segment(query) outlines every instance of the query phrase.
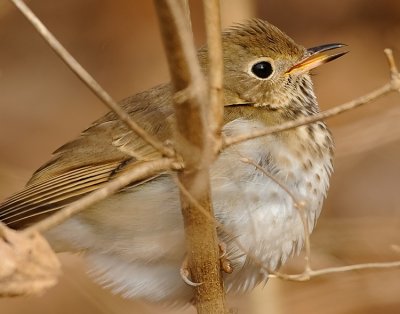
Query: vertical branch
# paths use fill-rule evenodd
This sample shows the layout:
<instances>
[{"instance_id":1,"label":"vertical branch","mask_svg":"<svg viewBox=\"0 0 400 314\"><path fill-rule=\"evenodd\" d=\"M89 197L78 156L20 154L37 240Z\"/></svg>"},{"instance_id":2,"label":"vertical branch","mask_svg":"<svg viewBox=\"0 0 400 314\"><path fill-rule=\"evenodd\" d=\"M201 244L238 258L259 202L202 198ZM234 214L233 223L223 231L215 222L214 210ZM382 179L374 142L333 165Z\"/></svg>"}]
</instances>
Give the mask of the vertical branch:
<instances>
[{"instance_id":1,"label":"vertical branch","mask_svg":"<svg viewBox=\"0 0 400 314\"><path fill-rule=\"evenodd\" d=\"M223 103L223 59L221 33L221 28L220 7L219 0L203 0L208 48L208 69L209 103L208 113L209 129L215 140L216 147L212 147L215 151L219 151L221 143L221 129L223 121L223 112L224 108Z\"/></svg>"},{"instance_id":2,"label":"vertical branch","mask_svg":"<svg viewBox=\"0 0 400 314\"><path fill-rule=\"evenodd\" d=\"M185 4L181 1L171 0L155 0L161 31L169 65L171 79L175 94L174 103L176 122L175 144L177 152L183 158L185 169L178 176L180 182L195 200L213 217L210 193L209 166L215 155L212 150L215 142L207 129L209 123L207 111L207 87L201 72L189 26L184 13ZM202 212L197 209L186 195L181 192L181 203L184 220L188 263L192 281L201 284L195 288L194 299L199 314L225 313L223 281L220 270L218 241L215 224L211 222Z\"/></svg>"},{"instance_id":3,"label":"vertical branch","mask_svg":"<svg viewBox=\"0 0 400 314\"><path fill-rule=\"evenodd\" d=\"M191 14L190 9L189 0L184 0L180 2L182 6L183 10L183 13L186 18L186 21L188 26L188 30L191 35L193 30L192 31Z\"/></svg>"}]
</instances>

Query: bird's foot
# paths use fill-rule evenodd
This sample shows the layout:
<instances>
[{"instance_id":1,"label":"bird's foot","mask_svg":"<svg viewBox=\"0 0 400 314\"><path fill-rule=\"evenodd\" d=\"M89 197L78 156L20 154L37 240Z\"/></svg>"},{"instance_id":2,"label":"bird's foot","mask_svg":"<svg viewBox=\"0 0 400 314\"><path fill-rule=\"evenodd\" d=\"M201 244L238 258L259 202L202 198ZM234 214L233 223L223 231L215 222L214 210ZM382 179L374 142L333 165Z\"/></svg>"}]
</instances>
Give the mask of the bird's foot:
<instances>
[{"instance_id":1,"label":"bird's foot","mask_svg":"<svg viewBox=\"0 0 400 314\"><path fill-rule=\"evenodd\" d=\"M230 275L233 271L233 267L231 262L226 256L227 252L227 248L225 242L221 242L217 245L219 246L220 256L219 258L220 262L220 267L222 271ZM186 255L185 257L180 268L180 274L183 281L188 285L193 287L197 287L201 285L203 284L201 283L196 283L192 281L189 277L190 277L190 273L188 263L188 258Z\"/></svg>"},{"instance_id":2,"label":"bird's foot","mask_svg":"<svg viewBox=\"0 0 400 314\"><path fill-rule=\"evenodd\" d=\"M189 279L190 273L188 263L188 259L186 255L185 257L180 268L180 274L183 281L188 285L193 287L197 287L201 285L203 284L201 283L196 283L192 281Z\"/></svg>"},{"instance_id":3,"label":"bird's foot","mask_svg":"<svg viewBox=\"0 0 400 314\"><path fill-rule=\"evenodd\" d=\"M221 270L225 272L226 273L231 274L233 271L233 267L231 262L226 256L227 252L227 248L225 243L224 242L220 242L219 245L220 255L219 260L220 258L220 264Z\"/></svg>"}]
</instances>

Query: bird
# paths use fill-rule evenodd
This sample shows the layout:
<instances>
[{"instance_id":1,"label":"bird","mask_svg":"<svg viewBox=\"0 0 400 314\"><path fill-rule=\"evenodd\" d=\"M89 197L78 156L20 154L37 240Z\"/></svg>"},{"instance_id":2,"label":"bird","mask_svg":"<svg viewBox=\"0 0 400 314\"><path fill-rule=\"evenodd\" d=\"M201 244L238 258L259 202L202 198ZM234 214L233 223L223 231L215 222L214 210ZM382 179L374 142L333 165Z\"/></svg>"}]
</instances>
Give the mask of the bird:
<instances>
[{"instance_id":1,"label":"bird","mask_svg":"<svg viewBox=\"0 0 400 314\"><path fill-rule=\"evenodd\" d=\"M319 121L280 132L239 143L224 149L210 167L211 194L216 220L227 229L217 232L225 247L225 253L234 268L232 273L223 275L227 293L242 294L267 281L269 275L302 249L305 239L315 226L328 190L330 176L333 170L333 138L325 122ZM163 172L145 180L135 182L109 197L88 208L45 233L46 238L56 251L83 252L93 279L125 297L159 303L188 304L193 297L193 289L181 279L180 268L185 256L184 227L180 209L179 190L175 183L173 173ZM262 19L252 19L235 25L223 31L222 40L224 67L224 112L222 132L224 136L233 136L316 114L319 110L310 74L312 69L342 56L345 52L332 54L331 51L345 46L338 43L322 45L307 49L296 43L277 27ZM160 153L122 123L112 111L93 123L76 138L58 148L53 154L51 159L36 171L23 189L0 204L0 221L11 228L21 230L50 215L102 186L141 162L160 158ZM119 105L149 133L163 142L172 140L174 130L173 89L170 83L165 83L122 100ZM307 231L291 196L282 188L282 184L298 199L304 201L308 225ZM207 45L198 49L198 59L203 72L207 74ZM259 167L243 162L243 158L253 161ZM261 166L270 176L260 171Z\"/></svg>"}]
</instances>

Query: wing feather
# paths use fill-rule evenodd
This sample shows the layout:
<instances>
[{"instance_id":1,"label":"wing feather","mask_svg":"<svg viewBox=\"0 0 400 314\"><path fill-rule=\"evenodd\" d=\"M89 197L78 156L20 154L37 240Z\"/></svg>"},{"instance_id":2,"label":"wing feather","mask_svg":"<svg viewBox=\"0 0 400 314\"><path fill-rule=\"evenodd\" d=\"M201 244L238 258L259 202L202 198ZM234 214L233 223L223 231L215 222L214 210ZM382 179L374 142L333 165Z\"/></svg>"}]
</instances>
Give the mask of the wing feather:
<instances>
[{"instance_id":1,"label":"wing feather","mask_svg":"<svg viewBox=\"0 0 400 314\"><path fill-rule=\"evenodd\" d=\"M33 200L35 196L41 195L42 196L47 193L53 190L58 190L75 182L98 175L107 175L117 167L119 166L119 163L110 163L110 164L94 166L88 166L72 170L50 179L46 181L35 184L30 185L20 192L12 196L8 199L2 204L1 204L3 211L0 212L0 218L5 213L3 213L9 206L13 206L14 202L21 202L21 200Z\"/></svg>"},{"instance_id":2,"label":"wing feather","mask_svg":"<svg viewBox=\"0 0 400 314\"><path fill-rule=\"evenodd\" d=\"M18 228L22 227L33 222L31 218L44 215L57 210L72 202L86 194L99 188L109 181L115 169L119 167L121 163L114 162L104 165L100 165L75 169L59 175L46 181L35 184L28 185L25 189L10 198L0 205L0 220L11 227Z\"/></svg>"},{"instance_id":3,"label":"wing feather","mask_svg":"<svg viewBox=\"0 0 400 314\"><path fill-rule=\"evenodd\" d=\"M23 228L45 217L106 184L109 180L122 174L127 170L143 161L159 158L161 154L121 123L113 113L109 113L95 122L78 137L55 151L52 159L37 170L23 190L0 204L0 221L15 229ZM144 129L163 141L171 137L171 123L167 121L173 113L169 96L169 85L162 85L125 100L120 103L134 119L142 122ZM130 187L142 184L158 176L132 183Z\"/></svg>"}]
</instances>

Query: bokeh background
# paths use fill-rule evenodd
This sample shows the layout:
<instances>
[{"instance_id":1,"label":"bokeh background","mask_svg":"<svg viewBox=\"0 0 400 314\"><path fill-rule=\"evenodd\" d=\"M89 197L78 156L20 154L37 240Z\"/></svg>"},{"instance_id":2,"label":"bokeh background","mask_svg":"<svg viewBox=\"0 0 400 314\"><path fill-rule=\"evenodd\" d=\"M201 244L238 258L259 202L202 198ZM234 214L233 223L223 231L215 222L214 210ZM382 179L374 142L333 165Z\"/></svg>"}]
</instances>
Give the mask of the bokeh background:
<instances>
[{"instance_id":1,"label":"bokeh background","mask_svg":"<svg viewBox=\"0 0 400 314\"><path fill-rule=\"evenodd\" d=\"M328 121L336 140L335 170L328 199L316 230L312 237L313 265L317 268L358 263L400 260L400 95L395 94ZM28 23L8 1L0 0L0 198L5 197L21 188L34 170L42 164L59 145L74 137L91 122L106 112L105 108L50 50ZM385 83L390 76L382 49L390 46L400 62L400 2L396 0L349 0L345 1L291 0L221 0L224 26L252 17L265 18L285 31L298 42L307 47L333 42L346 42L351 53L340 59L317 70L314 79L321 107L326 109L359 96ZM32 0L27 3L83 66L118 100L169 79L163 51L152 1L104 0ZM241 313L310 313L345 314L400 313L400 270L357 271L326 276L301 283L272 280L262 289L257 289L248 296L230 299L229 303ZM192 308L177 310L151 305L138 301L125 300L92 283L85 273L84 262L79 256L61 255L64 273L59 284L42 296L0 300L0 314L103 313L195 313ZM193 26L197 45L205 42L201 1L192 1ZM283 269L289 272L300 271L303 263L299 257Z\"/></svg>"}]
</instances>

